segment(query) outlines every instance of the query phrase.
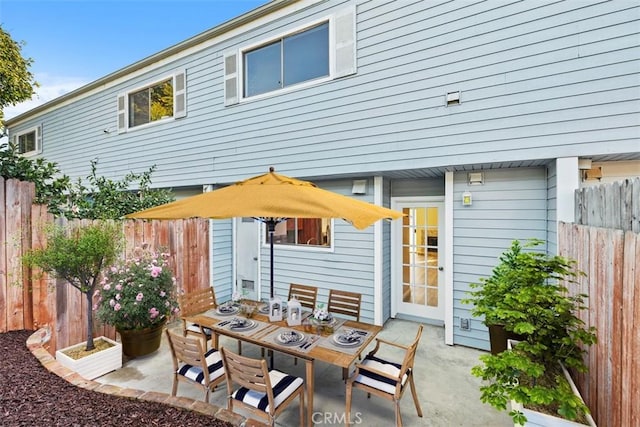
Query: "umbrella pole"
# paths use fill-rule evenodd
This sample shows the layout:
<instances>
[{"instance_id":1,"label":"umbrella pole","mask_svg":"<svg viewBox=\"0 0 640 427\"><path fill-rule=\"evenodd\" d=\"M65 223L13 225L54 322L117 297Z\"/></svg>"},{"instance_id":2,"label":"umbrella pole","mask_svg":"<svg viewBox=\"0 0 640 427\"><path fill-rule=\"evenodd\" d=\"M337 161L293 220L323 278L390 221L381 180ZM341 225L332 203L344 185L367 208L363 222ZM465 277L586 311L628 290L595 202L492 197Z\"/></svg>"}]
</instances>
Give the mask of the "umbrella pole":
<instances>
[{"instance_id":1,"label":"umbrella pole","mask_svg":"<svg viewBox=\"0 0 640 427\"><path fill-rule=\"evenodd\" d=\"M269 219L267 222L270 244L270 296L273 300L274 296L274 242L275 224L275 220Z\"/></svg>"}]
</instances>

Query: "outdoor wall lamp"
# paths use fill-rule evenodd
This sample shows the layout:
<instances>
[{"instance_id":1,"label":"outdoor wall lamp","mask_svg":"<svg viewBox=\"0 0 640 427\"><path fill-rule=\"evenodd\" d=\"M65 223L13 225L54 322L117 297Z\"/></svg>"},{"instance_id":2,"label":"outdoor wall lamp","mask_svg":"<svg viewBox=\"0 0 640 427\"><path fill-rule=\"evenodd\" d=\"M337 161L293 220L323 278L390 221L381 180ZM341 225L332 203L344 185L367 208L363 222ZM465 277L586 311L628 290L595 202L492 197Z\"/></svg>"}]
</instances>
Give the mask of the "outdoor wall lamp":
<instances>
[{"instance_id":1,"label":"outdoor wall lamp","mask_svg":"<svg viewBox=\"0 0 640 427\"><path fill-rule=\"evenodd\" d=\"M462 195L462 202L463 206L471 206L472 204L472 196L471 192L467 191L465 191Z\"/></svg>"}]
</instances>

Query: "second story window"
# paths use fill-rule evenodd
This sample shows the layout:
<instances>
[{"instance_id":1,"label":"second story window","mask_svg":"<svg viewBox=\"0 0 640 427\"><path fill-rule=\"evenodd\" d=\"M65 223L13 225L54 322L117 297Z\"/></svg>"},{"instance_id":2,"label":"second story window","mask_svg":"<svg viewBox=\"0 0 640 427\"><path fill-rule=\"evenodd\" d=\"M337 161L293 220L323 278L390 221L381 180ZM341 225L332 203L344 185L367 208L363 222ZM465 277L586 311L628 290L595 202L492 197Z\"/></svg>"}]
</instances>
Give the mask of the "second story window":
<instances>
[{"instance_id":1,"label":"second story window","mask_svg":"<svg viewBox=\"0 0 640 427\"><path fill-rule=\"evenodd\" d=\"M117 100L117 106L118 114L117 118L118 128L118 133L122 133L134 128L142 128L152 124L180 118L186 116L186 70L178 70L172 74L163 76L160 79L118 95Z\"/></svg>"},{"instance_id":2,"label":"second story window","mask_svg":"<svg viewBox=\"0 0 640 427\"><path fill-rule=\"evenodd\" d=\"M309 29L284 37L265 45L244 53L244 98L280 89L317 78L329 76L329 23L325 22Z\"/></svg>"},{"instance_id":3,"label":"second story window","mask_svg":"<svg viewBox=\"0 0 640 427\"><path fill-rule=\"evenodd\" d=\"M128 104L129 110L129 126L133 127L159 120L161 119L173 117L173 79L169 79L157 84L129 94Z\"/></svg>"},{"instance_id":4,"label":"second story window","mask_svg":"<svg viewBox=\"0 0 640 427\"><path fill-rule=\"evenodd\" d=\"M16 146L19 154L26 156L36 155L42 152L42 130L41 126L38 126L19 133L13 136L13 142Z\"/></svg>"}]
</instances>

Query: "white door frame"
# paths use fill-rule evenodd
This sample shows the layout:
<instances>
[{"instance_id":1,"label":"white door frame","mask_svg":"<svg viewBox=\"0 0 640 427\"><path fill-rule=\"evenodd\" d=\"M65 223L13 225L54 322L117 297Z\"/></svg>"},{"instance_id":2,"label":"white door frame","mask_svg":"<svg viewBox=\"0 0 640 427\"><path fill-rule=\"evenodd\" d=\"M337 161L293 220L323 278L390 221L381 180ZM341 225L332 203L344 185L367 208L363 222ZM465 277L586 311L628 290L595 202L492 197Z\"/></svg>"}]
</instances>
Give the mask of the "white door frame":
<instances>
[{"instance_id":1,"label":"white door frame","mask_svg":"<svg viewBox=\"0 0 640 427\"><path fill-rule=\"evenodd\" d=\"M443 290L444 294L443 303L445 335L445 344L453 345L453 330L452 326L453 318L453 247L452 243L453 239L453 173L449 172L445 176L445 196L391 197L391 208L396 210L399 203L424 203L435 202L444 203L444 209L441 213L444 217L443 233L442 233L444 257L443 262L443 275L444 286ZM398 225L394 224L391 228L391 240L392 250L391 267L392 275L394 275L399 263L398 258L399 254L396 248L402 235L398 236ZM397 302L398 294L398 290L397 286L393 286L393 277L391 279L391 317L395 317L398 313L398 306Z\"/></svg>"}]
</instances>

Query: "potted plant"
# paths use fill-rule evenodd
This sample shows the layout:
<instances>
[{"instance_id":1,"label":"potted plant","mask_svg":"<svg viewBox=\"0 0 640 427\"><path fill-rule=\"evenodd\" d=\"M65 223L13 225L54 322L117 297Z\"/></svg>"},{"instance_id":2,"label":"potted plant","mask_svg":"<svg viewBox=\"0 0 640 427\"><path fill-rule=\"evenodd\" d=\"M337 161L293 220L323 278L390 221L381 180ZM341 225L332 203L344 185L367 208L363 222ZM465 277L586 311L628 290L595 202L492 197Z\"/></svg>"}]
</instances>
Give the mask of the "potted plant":
<instances>
[{"instance_id":1,"label":"potted plant","mask_svg":"<svg viewBox=\"0 0 640 427\"><path fill-rule=\"evenodd\" d=\"M156 351L160 345L163 327L167 320L179 311L175 289L175 280L168 265L169 253L155 252L145 247L134 250L133 256L114 266L109 269L96 292L98 299L96 308L98 319L107 324L114 326L121 337L124 354L133 357L142 356Z\"/></svg>"},{"instance_id":2,"label":"potted plant","mask_svg":"<svg viewBox=\"0 0 640 427\"><path fill-rule=\"evenodd\" d=\"M483 323L488 327L490 339L491 353L496 354L507 349L507 339L517 339L522 338L512 330L512 325L508 324L509 313L508 307L504 306L504 295L512 293L521 287L530 285L531 280L538 280L534 277L525 277L520 274L520 264L528 259L529 255L523 253L523 247L518 240L514 240L508 250L502 253L499 259L499 263L493 268L491 276L480 278L478 283L473 283L469 285L474 291L469 292L470 297L461 301L466 304L473 304L472 316L483 318ZM530 240L524 247L530 247L540 244L540 240Z\"/></svg>"},{"instance_id":3,"label":"potted plant","mask_svg":"<svg viewBox=\"0 0 640 427\"><path fill-rule=\"evenodd\" d=\"M87 226L66 229L59 226L53 226L46 230L47 236L46 247L32 250L26 253L23 258L23 263L30 267L36 267L57 278L62 279L86 296L86 325L87 337L84 351L78 349L74 346L56 351L56 360L79 373L86 378L92 379L121 366L121 350L116 342L105 337L93 338L93 295L104 268L115 261L119 253L122 240L121 228L117 222L98 222ZM97 358L104 359L98 363L93 360ZM95 348L98 342L100 348Z\"/></svg>"},{"instance_id":4,"label":"potted plant","mask_svg":"<svg viewBox=\"0 0 640 427\"><path fill-rule=\"evenodd\" d=\"M575 315L583 306L585 294L570 295L567 286L576 283L577 276L584 274L575 269L575 261L534 251L520 251L514 258L513 280L519 277L519 283L527 286L515 286L506 290L497 306L501 313L499 318L511 330L521 335L521 340L510 349L496 354L488 354L480 357L483 364L472 369L472 374L482 379L484 383L480 388L482 401L502 410L506 410L508 402L512 402L510 415L516 425L523 425L528 420L520 406L531 408L570 420L586 417L589 411L572 384L570 376L566 375L564 369L586 372L587 368L583 360L586 347L596 342L595 328L585 328L583 321ZM534 241L533 246L542 242Z\"/></svg>"}]
</instances>

